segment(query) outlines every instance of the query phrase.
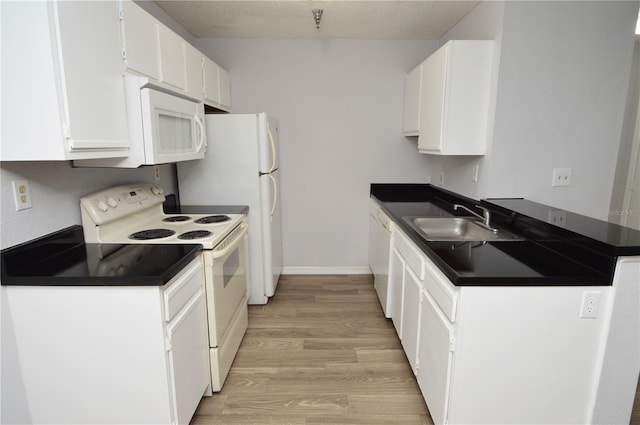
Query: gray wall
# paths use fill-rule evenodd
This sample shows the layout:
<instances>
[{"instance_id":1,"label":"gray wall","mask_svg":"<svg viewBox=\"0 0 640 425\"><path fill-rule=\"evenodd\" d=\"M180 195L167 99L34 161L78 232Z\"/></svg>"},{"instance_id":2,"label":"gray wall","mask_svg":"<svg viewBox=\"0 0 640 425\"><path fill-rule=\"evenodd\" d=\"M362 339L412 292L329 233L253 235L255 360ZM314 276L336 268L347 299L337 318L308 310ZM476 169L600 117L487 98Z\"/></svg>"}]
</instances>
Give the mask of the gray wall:
<instances>
[{"instance_id":1,"label":"gray wall","mask_svg":"<svg viewBox=\"0 0 640 425\"><path fill-rule=\"evenodd\" d=\"M445 186L473 197L521 197L606 220L611 198L625 107L628 92L634 40L633 32L638 14L638 2L505 2L503 12L495 5L482 4L445 37L457 38L463 30L478 38L498 34L500 42L500 63L492 140L489 153L483 158L460 158L433 161L432 179L444 170ZM573 171L571 187L551 187L552 170L557 167L571 167ZM493 12L483 15L485 26L470 23L474 15L493 7ZM481 176L479 184L471 183L471 169L474 164L480 164ZM503 29L492 29L496 16L503 13Z\"/></svg>"},{"instance_id":2,"label":"gray wall","mask_svg":"<svg viewBox=\"0 0 640 425\"><path fill-rule=\"evenodd\" d=\"M626 103L625 114L617 165L611 200L611 212L609 216L609 220L620 224L625 216L622 214L624 203L624 198L629 170L632 151L634 140L634 134L638 113L640 89L640 35L636 35L633 61L630 85ZM637 204L635 208L640 208ZM630 208L634 208L632 204Z\"/></svg>"},{"instance_id":3,"label":"gray wall","mask_svg":"<svg viewBox=\"0 0 640 425\"><path fill-rule=\"evenodd\" d=\"M199 39L196 46L230 72L232 81L233 112L266 112L278 120L280 135L281 192L283 227L283 249L285 272L367 272L368 212L369 185L373 182L428 182L427 157L417 154L415 143L401 136L404 75L435 49L437 43L430 41L273 40L237 39Z\"/></svg>"}]
</instances>

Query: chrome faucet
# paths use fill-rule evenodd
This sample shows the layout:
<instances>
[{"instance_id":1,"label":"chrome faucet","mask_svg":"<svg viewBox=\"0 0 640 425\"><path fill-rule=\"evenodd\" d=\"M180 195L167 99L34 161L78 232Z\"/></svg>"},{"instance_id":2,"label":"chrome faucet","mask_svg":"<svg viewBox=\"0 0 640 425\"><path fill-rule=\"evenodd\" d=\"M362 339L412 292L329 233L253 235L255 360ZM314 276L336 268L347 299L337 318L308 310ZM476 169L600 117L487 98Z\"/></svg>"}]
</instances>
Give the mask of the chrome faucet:
<instances>
[{"instance_id":1,"label":"chrome faucet","mask_svg":"<svg viewBox=\"0 0 640 425\"><path fill-rule=\"evenodd\" d=\"M460 208L464 209L478 218L482 219L482 223L475 223L482 227L495 233L499 229L491 227L490 222L490 211L486 208L479 205L475 205L475 207L480 209L484 212L482 216L479 214L473 211L464 205L454 204L454 211Z\"/></svg>"}]
</instances>

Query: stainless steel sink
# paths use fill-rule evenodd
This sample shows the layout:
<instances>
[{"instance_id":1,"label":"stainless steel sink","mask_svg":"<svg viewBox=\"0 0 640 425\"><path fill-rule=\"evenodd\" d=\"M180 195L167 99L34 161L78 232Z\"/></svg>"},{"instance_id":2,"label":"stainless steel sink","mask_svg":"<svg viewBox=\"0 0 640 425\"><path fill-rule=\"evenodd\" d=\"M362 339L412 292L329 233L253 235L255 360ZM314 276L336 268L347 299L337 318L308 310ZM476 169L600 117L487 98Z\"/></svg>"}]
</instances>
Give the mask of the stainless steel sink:
<instances>
[{"instance_id":1,"label":"stainless steel sink","mask_svg":"<svg viewBox=\"0 0 640 425\"><path fill-rule=\"evenodd\" d=\"M403 219L427 241L511 241L522 240L522 238L510 232L500 229L491 230L481 227L482 222L473 218L455 217L403 217Z\"/></svg>"}]
</instances>

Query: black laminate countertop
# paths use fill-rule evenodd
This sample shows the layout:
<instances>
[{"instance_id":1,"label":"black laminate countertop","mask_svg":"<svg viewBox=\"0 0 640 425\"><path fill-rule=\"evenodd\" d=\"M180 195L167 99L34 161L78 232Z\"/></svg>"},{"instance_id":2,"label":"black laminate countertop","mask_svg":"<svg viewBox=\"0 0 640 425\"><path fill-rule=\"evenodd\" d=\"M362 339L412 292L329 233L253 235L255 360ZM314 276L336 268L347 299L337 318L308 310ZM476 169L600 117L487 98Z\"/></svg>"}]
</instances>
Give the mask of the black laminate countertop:
<instances>
[{"instance_id":1,"label":"black laminate countertop","mask_svg":"<svg viewBox=\"0 0 640 425\"><path fill-rule=\"evenodd\" d=\"M167 283L199 255L202 249L200 244L90 244L84 243L82 226L72 226L39 238L4 250L0 254L2 264L1 275L1 285L45 286L161 286Z\"/></svg>"},{"instance_id":2,"label":"black laminate countertop","mask_svg":"<svg viewBox=\"0 0 640 425\"><path fill-rule=\"evenodd\" d=\"M556 212L561 210L522 199L497 199L477 201L428 184L371 184L371 194L381 205L383 209L403 231L438 267L456 286L532 286L611 285L617 256L622 255L640 255L640 232L613 224L566 212L562 227L546 222L550 210ZM492 223L500 227L522 236L525 240L502 242L427 242L401 218L408 216L462 216L470 214L460 210L453 211L454 202L471 207L480 203L491 210Z\"/></svg>"}]
</instances>

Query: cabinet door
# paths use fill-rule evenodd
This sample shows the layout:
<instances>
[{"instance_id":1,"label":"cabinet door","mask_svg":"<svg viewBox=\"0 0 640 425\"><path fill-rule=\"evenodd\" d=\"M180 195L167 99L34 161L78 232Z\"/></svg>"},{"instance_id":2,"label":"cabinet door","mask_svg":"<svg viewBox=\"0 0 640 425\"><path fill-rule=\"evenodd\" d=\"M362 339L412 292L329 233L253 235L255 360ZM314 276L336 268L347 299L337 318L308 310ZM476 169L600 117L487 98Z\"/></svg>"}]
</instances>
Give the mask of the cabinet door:
<instances>
[{"instance_id":1,"label":"cabinet door","mask_svg":"<svg viewBox=\"0 0 640 425\"><path fill-rule=\"evenodd\" d=\"M421 294L422 300L422 307L420 311L419 343L418 354L417 380L435 424L442 424L447 423L447 416L453 355L454 329L439 309L435 302L424 290Z\"/></svg>"},{"instance_id":2,"label":"cabinet door","mask_svg":"<svg viewBox=\"0 0 640 425\"><path fill-rule=\"evenodd\" d=\"M405 273L402 308L402 319L401 342L410 365L415 374L418 347L420 310L420 299L421 283L410 268L406 267Z\"/></svg>"},{"instance_id":3,"label":"cabinet door","mask_svg":"<svg viewBox=\"0 0 640 425\"><path fill-rule=\"evenodd\" d=\"M222 68L218 67L218 81L219 87L220 105L225 109L231 109L231 85L230 76L228 72Z\"/></svg>"},{"instance_id":4,"label":"cabinet door","mask_svg":"<svg viewBox=\"0 0 640 425\"><path fill-rule=\"evenodd\" d=\"M183 39L169 28L161 24L158 24L158 43L160 54L161 81L183 90L186 90L185 62L185 52L184 54L185 43Z\"/></svg>"},{"instance_id":5,"label":"cabinet door","mask_svg":"<svg viewBox=\"0 0 640 425\"><path fill-rule=\"evenodd\" d=\"M209 350L206 332L206 311L204 293L201 289L167 326L167 337L169 341L168 357L173 401L174 419L172 423L187 424L191 419L209 383Z\"/></svg>"},{"instance_id":6,"label":"cabinet door","mask_svg":"<svg viewBox=\"0 0 640 425\"><path fill-rule=\"evenodd\" d=\"M0 147L3 161L61 160L127 156L129 145L124 90L117 3L109 2L64 1L60 2L2 2L1 24L2 36L2 107Z\"/></svg>"},{"instance_id":7,"label":"cabinet door","mask_svg":"<svg viewBox=\"0 0 640 425\"><path fill-rule=\"evenodd\" d=\"M403 258L396 249L392 249L390 255L389 278L389 287L388 294L391 299L387 301L390 308L389 316L391 318L398 335L401 336L402 324L402 309L403 291L405 271L405 262Z\"/></svg>"},{"instance_id":8,"label":"cabinet door","mask_svg":"<svg viewBox=\"0 0 640 425\"><path fill-rule=\"evenodd\" d=\"M204 56L203 61L204 89L204 93L205 101L216 105L220 104L220 93L218 81L218 65L208 58Z\"/></svg>"},{"instance_id":9,"label":"cabinet door","mask_svg":"<svg viewBox=\"0 0 640 425\"><path fill-rule=\"evenodd\" d=\"M403 128L404 134L408 136L414 135L419 135L420 127L420 109L421 95L422 79L423 65L421 64L412 70L405 78L404 105Z\"/></svg>"},{"instance_id":10,"label":"cabinet door","mask_svg":"<svg viewBox=\"0 0 640 425\"><path fill-rule=\"evenodd\" d=\"M122 2L122 40L125 57L125 66L127 70L158 80L160 79L160 62L158 44L157 28L158 24L156 19L130 0L126 0Z\"/></svg>"},{"instance_id":11,"label":"cabinet door","mask_svg":"<svg viewBox=\"0 0 640 425\"><path fill-rule=\"evenodd\" d=\"M192 97L199 100L203 100L204 96L203 89L203 75L202 60L203 54L190 44L186 43L184 45L185 49L186 89L187 94Z\"/></svg>"},{"instance_id":12,"label":"cabinet door","mask_svg":"<svg viewBox=\"0 0 640 425\"><path fill-rule=\"evenodd\" d=\"M442 151L443 131L443 123L445 110L444 106L446 91L446 84L447 66L450 49L450 46L445 46L437 51L423 62L421 96L420 123L420 134L418 140L418 148L422 149L438 151Z\"/></svg>"},{"instance_id":13,"label":"cabinet door","mask_svg":"<svg viewBox=\"0 0 640 425\"><path fill-rule=\"evenodd\" d=\"M121 76L122 67L118 29L118 6L112 2L77 2L63 1L56 3L59 34L61 70L66 90L63 91L66 134L70 151L127 148L129 144L125 102L124 83Z\"/></svg>"}]
</instances>

